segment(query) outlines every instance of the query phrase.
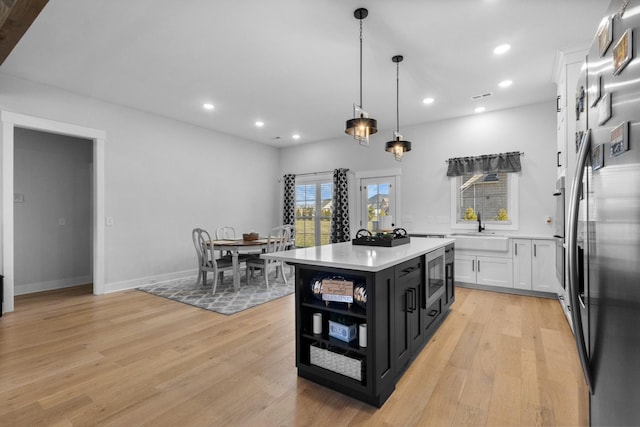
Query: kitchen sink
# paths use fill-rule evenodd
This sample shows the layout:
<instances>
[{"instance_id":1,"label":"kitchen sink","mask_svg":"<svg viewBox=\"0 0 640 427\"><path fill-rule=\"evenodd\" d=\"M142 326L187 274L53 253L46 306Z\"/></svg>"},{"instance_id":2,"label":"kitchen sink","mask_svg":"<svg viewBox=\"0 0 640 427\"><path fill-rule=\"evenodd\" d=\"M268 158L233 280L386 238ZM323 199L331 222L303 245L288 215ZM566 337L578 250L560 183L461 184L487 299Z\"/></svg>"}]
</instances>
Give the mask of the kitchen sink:
<instances>
[{"instance_id":1,"label":"kitchen sink","mask_svg":"<svg viewBox=\"0 0 640 427\"><path fill-rule=\"evenodd\" d=\"M509 237L502 235L497 235L493 232L460 232L450 234L450 237L455 238L455 245L457 249L468 250L500 251L508 251L509 243Z\"/></svg>"}]
</instances>

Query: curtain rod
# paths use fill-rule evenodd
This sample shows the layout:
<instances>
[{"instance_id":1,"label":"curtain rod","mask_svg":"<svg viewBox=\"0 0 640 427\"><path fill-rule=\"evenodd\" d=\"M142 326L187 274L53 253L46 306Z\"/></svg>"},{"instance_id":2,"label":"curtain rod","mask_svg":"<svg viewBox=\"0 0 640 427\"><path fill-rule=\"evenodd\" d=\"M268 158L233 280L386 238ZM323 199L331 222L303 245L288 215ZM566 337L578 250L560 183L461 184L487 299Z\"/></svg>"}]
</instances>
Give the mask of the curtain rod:
<instances>
[{"instance_id":1,"label":"curtain rod","mask_svg":"<svg viewBox=\"0 0 640 427\"><path fill-rule=\"evenodd\" d=\"M328 170L330 171L325 171L311 172L307 173L293 174L296 176L304 176L315 175L332 173L335 171L333 170ZM349 169L345 169L345 171L349 171Z\"/></svg>"},{"instance_id":2,"label":"curtain rod","mask_svg":"<svg viewBox=\"0 0 640 427\"><path fill-rule=\"evenodd\" d=\"M308 176L324 174L333 174L334 170L331 170L327 171L323 171L311 172L307 173L293 174L294 175L297 177L302 176ZM347 172L350 170L347 168L343 169ZM282 180L283 179L278 179L277 182L281 182Z\"/></svg>"},{"instance_id":3,"label":"curtain rod","mask_svg":"<svg viewBox=\"0 0 640 427\"><path fill-rule=\"evenodd\" d=\"M315 175L332 173L335 171L331 170L328 170L330 171L325 171L311 172L307 173L293 174L296 176L306 176Z\"/></svg>"},{"instance_id":4,"label":"curtain rod","mask_svg":"<svg viewBox=\"0 0 640 427\"><path fill-rule=\"evenodd\" d=\"M513 154L517 153L522 156L523 156L526 154L523 152L510 152L506 153L502 153L491 155L470 156L462 157L463 158L469 158L480 157L478 158L487 157L496 156L500 154ZM450 163L448 162L452 159L448 159L444 161L446 162L444 163Z\"/></svg>"}]
</instances>

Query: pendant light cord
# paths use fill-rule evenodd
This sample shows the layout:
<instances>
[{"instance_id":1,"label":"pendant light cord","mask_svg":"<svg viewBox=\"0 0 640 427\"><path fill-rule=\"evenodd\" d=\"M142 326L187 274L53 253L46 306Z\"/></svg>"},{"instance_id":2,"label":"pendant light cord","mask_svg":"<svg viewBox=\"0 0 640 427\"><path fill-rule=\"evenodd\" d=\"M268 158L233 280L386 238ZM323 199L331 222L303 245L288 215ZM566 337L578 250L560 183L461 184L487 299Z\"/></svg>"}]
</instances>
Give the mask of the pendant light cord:
<instances>
[{"instance_id":1,"label":"pendant light cord","mask_svg":"<svg viewBox=\"0 0 640 427\"><path fill-rule=\"evenodd\" d=\"M396 118L397 120L396 125L397 123L396 130L397 134L399 134L399 62L396 63L397 67L397 86L396 101L397 111Z\"/></svg>"},{"instance_id":2,"label":"pendant light cord","mask_svg":"<svg viewBox=\"0 0 640 427\"><path fill-rule=\"evenodd\" d=\"M363 67L362 44L363 37L362 36L363 33L362 28L362 19L360 19L360 104L361 114L363 114L362 90L362 71Z\"/></svg>"}]
</instances>

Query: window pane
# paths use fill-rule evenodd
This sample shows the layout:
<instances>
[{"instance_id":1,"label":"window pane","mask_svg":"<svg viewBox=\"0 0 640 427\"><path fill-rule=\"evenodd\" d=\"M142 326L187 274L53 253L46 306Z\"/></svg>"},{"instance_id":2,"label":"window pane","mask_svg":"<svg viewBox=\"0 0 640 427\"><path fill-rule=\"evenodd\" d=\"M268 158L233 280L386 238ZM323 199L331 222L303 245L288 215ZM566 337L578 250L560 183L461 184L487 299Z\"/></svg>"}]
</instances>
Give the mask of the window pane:
<instances>
[{"instance_id":1,"label":"window pane","mask_svg":"<svg viewBox=\"0 0 640 427\"><path fill-rule=\"evenodd\" d=\"M494 222L502 224L510 224L508 209L511 195L509 193L509 180L510 174L506 173L498 173L496 174L486 174L464 175L457 178L458 190L457 217L457 222L460 223L477 221L478 213L481 213L481 218L482 222Z\"/></svg>"}]
</instances>

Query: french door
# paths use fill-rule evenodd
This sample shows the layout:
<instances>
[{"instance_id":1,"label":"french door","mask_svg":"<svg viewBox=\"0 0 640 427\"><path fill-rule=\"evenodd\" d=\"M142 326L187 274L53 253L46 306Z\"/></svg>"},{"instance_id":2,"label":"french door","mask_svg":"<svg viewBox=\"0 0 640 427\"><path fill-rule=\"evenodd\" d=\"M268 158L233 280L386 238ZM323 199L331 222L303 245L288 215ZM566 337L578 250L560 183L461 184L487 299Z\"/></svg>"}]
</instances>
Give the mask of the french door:
<instances>
[{"instance_id":1,"label":"french door","mask_svg":"<svg viewBox=\"0 0 640 427\"><path fill-rule=\"evenodd\" d=\"M396 200L397 176L385 176L381 177L362 178L360 182L360 190L361 194L360 211L361 215L359 228L364 228L374 233L388 231L396 227L397 217L398 212L396 204Z\"/></svg>"}]
</instances>

